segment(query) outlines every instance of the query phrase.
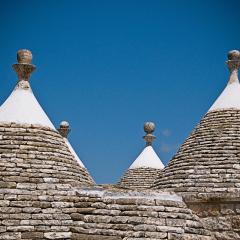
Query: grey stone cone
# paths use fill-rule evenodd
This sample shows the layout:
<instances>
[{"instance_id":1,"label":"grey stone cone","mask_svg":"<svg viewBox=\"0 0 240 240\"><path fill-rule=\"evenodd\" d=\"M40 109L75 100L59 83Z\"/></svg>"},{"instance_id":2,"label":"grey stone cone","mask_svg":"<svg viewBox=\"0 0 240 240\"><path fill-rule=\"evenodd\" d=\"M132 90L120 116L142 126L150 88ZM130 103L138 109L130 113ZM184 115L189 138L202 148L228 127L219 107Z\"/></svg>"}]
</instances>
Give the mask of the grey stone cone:
<instances>
[{"instance_id":1,"label":"grey stone cone","mask_svg":"<svg viewBox=\"0 0 240 240\"><path fill-rule=\"evenodd\" d=\"M184 198L187 204L203 221L214 234L217 239L240 239L240 213L239 209L240 195L240 128L240 109L231 107L223 109L215 109L208 112L189 136L163 171L161 171L155 183L153 188L171 191L181 194ZM237 74L240 64L240 55L238 50L229 52L227 62L230 72L229 84L235 83L239 84Z\"/></svg>"},{"instance_id":2,"label":"grey stone cone","mask_svg":"<svg viewBox=\"0 0 240 240\"><path fill-rule=\"evenodd\" d=\"M124 188L135 189L148 189L152 187L158 175L161 170L151 167L139 167L135 168L130 168L126 171L117 184L122 187ZM157 138L152 134L154 132L155 128L155 124L152 122L145 122L143 128L146 133L146 134L143 138L146 142L146 147L152 146L153 141ZM146 159L146 161L151 161L151 159Z\"/></svg>"}]
</instances>

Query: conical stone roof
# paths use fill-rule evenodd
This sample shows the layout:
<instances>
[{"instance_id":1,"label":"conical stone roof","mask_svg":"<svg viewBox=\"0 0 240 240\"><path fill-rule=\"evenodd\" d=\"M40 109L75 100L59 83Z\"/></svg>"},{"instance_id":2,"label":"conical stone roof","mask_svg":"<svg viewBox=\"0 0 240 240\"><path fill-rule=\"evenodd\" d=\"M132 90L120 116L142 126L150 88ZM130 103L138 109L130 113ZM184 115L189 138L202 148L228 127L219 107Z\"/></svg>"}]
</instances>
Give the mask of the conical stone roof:
<instances>
[{"instance_id":1,"label":"conical stone roof","mask_svg":"<svg viewBox=\"0 0 240 240\"><path fill-rule=\"evenodd\" d=\"M21 124L34 124L34 125L38 124L45 127L48 127L54 130L55 128L42 108L35 97L30 86L29 80L31 73L37 68L31 63L32 59L32 55L30 51L26 50L20 50L17 55L18 63L12 65L17 74L19 79L17 85L11 94L7 99L2 105L0 109L0 122L12 123Z\"/></svg>"},{"instance_id":2,"label":"conical stone roof","mask_svg":"<svg viewBox=\"0 0 240 240\"><path fill-rule=\"evenodd\" d=\"M12 93L0 108L0 124L2 132L2 139L1 143L5 149L3 153L14 153L17 158L16 154L31 153L37 161L38 157L41 159L45 154L49 156L48 160L57 153L59 154L59 160L55 159L56 165L61 164L63 168L62 170L68 166L66 162L64 165L64 158L71 160L69 167L73 171L66 172L66 176L73 175L69 178L81 183L85 184L91 184L94 182L77 156L69 142L58 133L42 108L36 99L31 89L29 81L30 75L36 68L31 62L32 60L32 55L30 51L26 50L20 50L17 55L18 63L14 64L13 67L18 76L18 83ZM44 168L54 168L54 161L49 165ZM62 174L62 180L69 179ZM61 156L61 153L66 154ZM13 145L13 140L15 140Z\"/></svg>"},{"instance_id":3,"label":"conical stone roof","mask_svg":"<svg viewBox=\"0 0 240 240\"><path fill-rule=\"evenodd\" d=\"M147 134L144 138L146 142L146 146L140 154L125 173L118 184L119 186L127 188L140 189L150 188L153 184L159 173L164 167L163 163L157 155L152 146L152 143L156 136L152 135L153 130L154 132L155 127L154 123L150 122L148 122L144 124L144 129Z\"/></svg>"},{"instance_id":4,"label":"conical stone roof","mask_svg":"<svg viewBox=\"0 0 240 240\"><path fill-rule=\"evenodd\" d=\"M0 227L1 231L0 235L0 239L70 239L70 226L72 222L68 209L71 208L76 197L73 186L90 186L94 184L93 180L85 168L79 164L66 143L64 139L54 127L34 97L30 88L29 81L30 73L36 68L31 63L32 54L27 50L22 50L18 52L18 63L13 66L19 77L18 83L12 94L0 109L0 202L1 222Z\"/></svg>"},{"instance_id":5,"label":"conical stone roof","mask_svg":"<svg viewBox=\"0 0 240 240\"><path fill-rule=\"evenodd\" d=\"M237 51L230 51L227 63L230 70L230 78L228 84L222 93L184 143L180 148L177 153L161 173L155 183L155 188L160 188L172 190L176 192L181 192L186 194L199 193L228 193L229 195L240 192L240 115L240 86L237 74L240 64L240 53Z\"/></svg>"}]
</instances>

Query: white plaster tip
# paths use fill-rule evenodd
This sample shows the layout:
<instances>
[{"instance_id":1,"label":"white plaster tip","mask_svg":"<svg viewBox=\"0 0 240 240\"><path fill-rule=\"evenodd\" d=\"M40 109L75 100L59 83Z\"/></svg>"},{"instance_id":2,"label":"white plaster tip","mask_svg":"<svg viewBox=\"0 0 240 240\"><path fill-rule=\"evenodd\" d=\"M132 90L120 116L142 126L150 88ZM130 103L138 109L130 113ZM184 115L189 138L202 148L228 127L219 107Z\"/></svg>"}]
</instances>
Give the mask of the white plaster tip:
<instances>
[{"instance_id":1,"label":"white plaster tip","mask_svg":"<svg viewBox=\"0 0 240 240\"><path fill-rule=\"evenodd\" d=\"M67 138L64 138L65 142L67 145L71 153L77 161L82 168L86 168L85 167L83 163L78 156L71 145Z\"/></svg>"},{"instance_id":2,"label":"white plaster tip","mask_svg":"<svg viewBox=\"0 0 240 240\"><path fill-rule=\"evenodd\" d=\"M27 89L15 88L11 94L2 105L0 108L0 122L5 122L21 124L37 124L46 127L48 127L55 130L54 126L38 102L33 93L31 89L32 88Z\"/></svg>"},{"instance_id":3,"label":"white plaster tip","mask_svg":"<svg viewBox=\"0 0 240 240\"><path fill-rule=\"evenodd\" d=\"M236 82L230 83L228 84L220 95L211 107L208 112L216 110L229 109L240 109L240 85L239 81L234 81Z\"/></svg>"},{"instance_id":4,"label":"white plaster tip","mask_svg":"<svg viewBox=\"0 0 240 240\"><path fill-rule=\"evenodd\" d=\"M146 168L163 169L164 167L164 165L154 150L152 146L148 146L144 148L144 149L137 158L132 164L129 168L129 169L142 168Z\"/></svg>"}]
</instances>

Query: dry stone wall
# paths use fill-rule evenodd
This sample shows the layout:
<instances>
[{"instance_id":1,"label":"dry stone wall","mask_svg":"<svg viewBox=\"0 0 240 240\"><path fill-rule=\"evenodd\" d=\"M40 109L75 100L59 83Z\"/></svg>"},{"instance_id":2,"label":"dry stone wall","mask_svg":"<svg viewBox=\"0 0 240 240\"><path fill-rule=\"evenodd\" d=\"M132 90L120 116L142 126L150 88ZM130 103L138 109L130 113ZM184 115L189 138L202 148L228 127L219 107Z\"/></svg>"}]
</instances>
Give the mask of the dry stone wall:
<instances>
[{"instance_id":1,"label":"dry stone wall","mask_svg":"<svg viewBox=\"0 0 240 240\"><path fill-rule=\"evenodd\" d=\"M213 232L217 240L236 240L240 239L240 194L233 193L221 194L201 194L194 196L186 196L184 200L189 208L193 210L193 212L199 216L207 229Z\"/></svg>"},{"instance_id":2,"label":"dry stone wall","mask_svg":"<svg viewBox=\"0 0 240 240\"><path fill-rule=\"evenodd\" d=\"M198 217L191 212L182 201L181 197L169 193L145 191L140 192L120 189L109 190L97 189L78 190L78 202L73 203L77 211L70 216L74 222L75 226L71 228L73 239L84 240L146 240L168 239L201 240L208 240L213 239L210 235L209 231L205 230Z\"/></svg>"}]
</instances>

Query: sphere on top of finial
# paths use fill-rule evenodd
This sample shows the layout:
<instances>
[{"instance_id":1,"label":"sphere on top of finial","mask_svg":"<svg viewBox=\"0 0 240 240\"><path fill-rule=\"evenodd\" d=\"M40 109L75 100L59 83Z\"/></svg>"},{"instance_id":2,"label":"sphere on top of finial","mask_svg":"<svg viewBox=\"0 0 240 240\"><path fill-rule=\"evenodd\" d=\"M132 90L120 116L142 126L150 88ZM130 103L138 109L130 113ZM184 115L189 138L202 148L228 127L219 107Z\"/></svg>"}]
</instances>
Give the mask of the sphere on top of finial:
<instances>
[{"instance_id":1,"label":"sphere on top of finial","mask_svg":"<svg viewBox=\"0 0 240 240\"><path fill-rule=\"evenodd\" d=\"M60 128L69 128L69 123L66 121L62 121L60 124Z\"/></svg>"},{"instance_id":2,"label":"sphere on top of finial","mask_svg":"<svg viewBox=\"0 0 240 240\"><path fill-rule=\"evenodd\" d=\"M147 134L151 134L155 129L155 124L152 122L145 122L144 125L144 130Z\"/></svg>"},{"instance_id":3,"label":"sphere on top of finial","mask_svg":"<svg viewBox=\"0 0 240 240\"><path fill-rule=\"evenodd\" d=\"M236 60L240 59L240 52L237 50L232 50L228 52L228 60Z\"/></svg>"},{"instance_id":4,"label":"sphere on top of finial","mask_svg":"<svg viewBox=\"0 0 240 240\"><path fill-rule=\"evenodd\" d=\"M26 49L22 49L18 51L17 54L17 59L18 63L29 64L31 64L33 56L32 55L31 51L30 51Z\"/></svg>"}]
</instances>

